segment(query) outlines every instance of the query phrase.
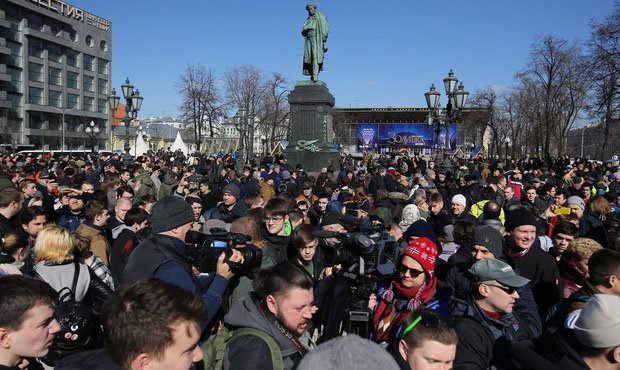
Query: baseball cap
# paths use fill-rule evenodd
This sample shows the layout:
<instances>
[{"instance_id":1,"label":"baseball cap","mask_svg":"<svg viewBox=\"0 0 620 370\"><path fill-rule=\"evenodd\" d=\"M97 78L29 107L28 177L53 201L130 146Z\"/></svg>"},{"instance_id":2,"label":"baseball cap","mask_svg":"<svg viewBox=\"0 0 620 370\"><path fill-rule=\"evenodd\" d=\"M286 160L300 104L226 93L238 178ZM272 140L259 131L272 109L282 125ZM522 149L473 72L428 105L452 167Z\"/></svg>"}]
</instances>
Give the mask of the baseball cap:
<instances>
[{"instance_id":1,"label":"baseball cap","mask_svg":"<svg viewBox=\"0 0 620 370\"><path fill-rule=\"evenodd\" d=\"M513 287L521 287L527 284L531 280L520 276L515 273L511 266L502 261L495 259L484 259L477 262L470 268L469 272L475 277L477 282L495 280L506 286Z\"/></svg>"}]
</instances>

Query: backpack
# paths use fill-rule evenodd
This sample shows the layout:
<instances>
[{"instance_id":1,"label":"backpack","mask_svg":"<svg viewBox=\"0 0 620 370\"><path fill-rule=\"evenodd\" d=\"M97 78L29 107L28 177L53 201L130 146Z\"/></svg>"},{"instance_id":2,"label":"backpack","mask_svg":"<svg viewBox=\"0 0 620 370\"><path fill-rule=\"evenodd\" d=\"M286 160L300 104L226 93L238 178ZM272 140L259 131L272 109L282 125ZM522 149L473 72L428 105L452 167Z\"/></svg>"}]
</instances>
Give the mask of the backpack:
<instances>
[{"instance_id":1,"label":"backpack","mask_svg":"<svg viewBox=\"0 0 620 370\"><path fill-rule=\"evenodd\" d=\"M47 365L52 365L57 361L69 355L91 349L92 345L95 341L96 334L99 326L91 308L84 303L75 300L75 292L80 270L78 262L74 262L75 271L71 288L65 287L60 290L58 302L54 309L54 317L60 326L60 331L56 334L52 345L49 350L48 354L42 359Z\"/></svg>"},{"instance_id":2,"label":"backpack","mask_svg":"<svg viewBox=\"0 0 620 370\"><path fill-rule=\"evenodd\" d=\"M218 333L210 337L201 347L204 353L204 357L203 361L205 370L222 370L224 367L224 356L229 342L236 338L247 335L253 335L263 340L267 345L269 349L274 370L283 370L283 361L281 352L279 347L275 340L268 334L258 329L246 327L231 330L224 326Z\"/></svg>"}]
</instances>

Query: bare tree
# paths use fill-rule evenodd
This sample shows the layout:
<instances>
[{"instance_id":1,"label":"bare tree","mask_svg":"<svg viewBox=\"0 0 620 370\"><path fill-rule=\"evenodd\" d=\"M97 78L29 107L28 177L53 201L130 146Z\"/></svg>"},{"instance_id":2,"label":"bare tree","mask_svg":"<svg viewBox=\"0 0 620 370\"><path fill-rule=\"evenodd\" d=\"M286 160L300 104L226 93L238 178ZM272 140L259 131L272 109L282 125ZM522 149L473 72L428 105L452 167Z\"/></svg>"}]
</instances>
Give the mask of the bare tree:
<instances>
[{"instance_id":1,"label":"bare tree","mask_svg":"<svg viewBox=\"0 0 620 370\"><path fill-rule=\"evenodd\" d=\"M500 143L500 125L498 105L498 98L496 93L490 86L484 89L475 91L469 101L470 106L484 109L484 113L480 112L476 117L470 117L470 119L483 123L485 128L488 128L491 132L492 138L489 150L489 154L493 154L497 148L498 150ZM486 130L483 130L482 136L483 135Z\"/></svg>"},{"instance_id":2,"label":"bare tree","mask_svg":"<svg viewBox=\"0 0 620 370\"><path fill-rule=\"evenodd\" d=\"M530 54L530 59L525 69L517 74L518 85L516 88L524 94L520 97L529 101L530 107L523 106L523 111L535 125L530 131L536 153L549 156L552 142L561 150L565 142L566 133L572 126L585 104L584 95L583 66L578 47L576 43L570 44L564 39L546 35L532 46Z\"/></svg>"},{"instance_id":3,"label":"bare tree","mask_svg":"<svg viewBox=\"0 0 620 370\"><path fill-rule=\"evenodd\" d=\"M227 99L232 105L245 110L248 121L248 130L242 138L242 144L247 153L253 153L253 146L254 132L258 126L265 118L264 103L267 93L267 86L260 70L256 67L252 65L243 65L238 67L228 69L224 75L224 79Z\"/></svg>"},{"instance_id":4,"label":"bare tree","mask_svg":"<svg viewBox=\"0 0 620 370\"><path fill-rule=\"evenodd\" d=\"M288 130L289 114L290 112L287 97L290 90L287 84L288 82L284 76L278 72L274 72L269 79L265 81L267 89L267 93L265 99L265 107L264 132L268 134L269 148L273 148L276 142L287 138Z\"/></svg>"},{"instance_id":5,"label":"bare tree","mask_svg":"<svg viewBox=\"0 0 620 370\"><path fill-rule=\"evenodd\" d=\"M599 149L599 158L605 158L612 154L614 148L609 148L612 125L618 125L620 121L620 4L617 3L612 14L602 22L592 24L592 35L588 44L589 52L589 85L591 86L592 114L598 116L602 116L603 141Z\"/></svg>"},{"instance_id":6,"label":"bare tree","mask_svg":"<svg viewBox=\"0 0 620 370\"><path fill-rule=\"evenodd\" d=\"M180 76L176 85L182 98L180 109L182 119L191 126L196 142L199 146L206 131L205 122L208 124L209 136L213 137L215 132L213 124L216 114L222 110L225 105L222 101L222 97L217 87L215 73L212 69L207 68L200 64L193 65L189 64Z\"/></svg>"}]
</instances>

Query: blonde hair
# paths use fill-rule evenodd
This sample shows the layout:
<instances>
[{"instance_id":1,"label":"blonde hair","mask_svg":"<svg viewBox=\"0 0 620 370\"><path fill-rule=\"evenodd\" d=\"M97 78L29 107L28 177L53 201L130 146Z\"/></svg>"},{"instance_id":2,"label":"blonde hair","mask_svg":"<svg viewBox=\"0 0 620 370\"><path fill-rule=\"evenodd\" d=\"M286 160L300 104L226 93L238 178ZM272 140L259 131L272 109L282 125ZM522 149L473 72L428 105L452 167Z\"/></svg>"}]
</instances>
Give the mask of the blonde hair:
<instances>
[{"instance_id":1,"label":"blonde hair","mask_svg":"<svg viewBox=\"0 0 620 370\"><path fill-rule=\"evenodd\" d=\"M589 238L581 237L573 240L569 245L567 249L564 254L564 257L568 257L578 261L578 260L589 259L595 251L603 249L603 247L598 242Z\"/></svg>"},{"instance_id":2,"label":"blonde hair","mask_svg":"<svg viewBox=\"0 0 620 370\"><path fill-rule=\"evenodd\" d=\"M51 224L44 227L37 236L35 243L35 259L61 263L73 260L73 238L69 230L57 225Z\"/></svg>"}]
</instances>

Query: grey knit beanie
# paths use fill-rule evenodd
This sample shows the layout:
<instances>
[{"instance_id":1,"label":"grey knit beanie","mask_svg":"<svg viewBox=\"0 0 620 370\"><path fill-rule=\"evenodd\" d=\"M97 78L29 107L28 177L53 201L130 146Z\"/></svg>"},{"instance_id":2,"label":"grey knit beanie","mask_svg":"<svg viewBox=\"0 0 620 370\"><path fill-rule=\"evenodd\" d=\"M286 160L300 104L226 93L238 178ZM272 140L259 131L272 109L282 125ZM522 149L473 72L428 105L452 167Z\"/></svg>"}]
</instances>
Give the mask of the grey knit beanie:
<instances>
[{"instance_id":1,"label":"grey knit beanie","mask_svg":"<svg viewBox=\"0 0 620 370\"><path fill-rule=\"evenodd\" d=\"M183 198L174 196L165 196L153 205L151 224L153 234L174 229L195 220L193 211L191 207Z\"/></svg>"}]
</instances>

